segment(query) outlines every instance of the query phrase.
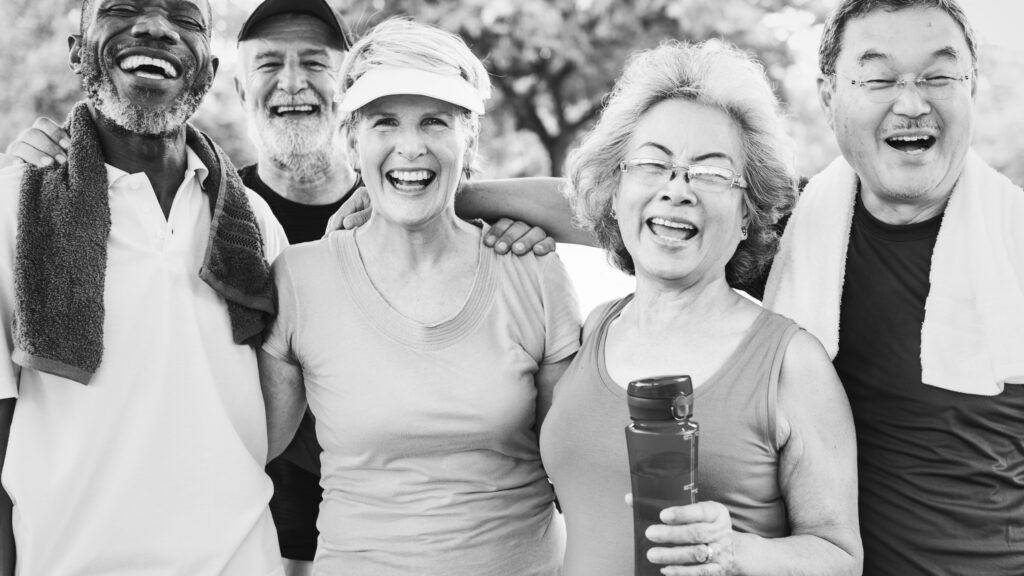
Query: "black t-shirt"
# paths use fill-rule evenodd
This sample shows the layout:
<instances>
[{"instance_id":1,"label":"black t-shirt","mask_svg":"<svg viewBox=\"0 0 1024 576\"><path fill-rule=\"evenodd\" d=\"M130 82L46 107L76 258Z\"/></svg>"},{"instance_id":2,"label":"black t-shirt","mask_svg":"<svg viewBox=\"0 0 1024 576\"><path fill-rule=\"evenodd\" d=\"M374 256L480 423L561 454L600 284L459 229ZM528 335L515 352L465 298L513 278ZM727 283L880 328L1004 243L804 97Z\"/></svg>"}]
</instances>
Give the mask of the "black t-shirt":
<instances>
[{"instance_id":1,"label":"black t-shirt","mask_svg":"<svg viewBox=\"0 0 1024 576\"><path fill-rule=\"evenodd\" d=\"M319 205L312 205L295 202L280 195L269 187L258 175L257 165L253 164L238 170L243 184L254 191L265 200L284 229L290 244L297 244L317 240L323 237L328 220L362 183L359 178L340 200L329 204Z\"/></svg>"},{"instance_id":2,"label":"black t-shirt","mask_svg":"<svg viewBox=\"0 0 1024 576\"><path fill-rule=\"evenodd\" d=\"M303 468L291 460L290 455L297 452L320 451L315 439L313 420L307 411L295 439L283 454L267 465L266 470L274 485L274 493L270 502L270 509L277 529L282 556L290 559L312 561L315 553L318 534L316 523L322 492L319 475ZM326 205L310 205L294 202L278 194L259 177L256 164L238 170L243 184L254 191L264 199L284 229L290 243L294 244L318 240L323 236L329 219L352 193L363 184L359 178L340 200Z\"/></svg>"},{"instance_id":3,"label":"black t-shirt","mask_svg":"<svg viewBox=\"0 0 1024 576\"><path fill-rule=\"evenodd\" d=\"M860 489L860 520L865 553L864 576L954 575L989 576L1024 575L1024 386L1008 385L1000 396L978 396L949 391L921 383L920 347L932 254L942 217L900 227L886 224L869 215L858 196L852 226L841 305L839 351L834 364L850 400L856 424Z\"/></svg>"}]
</instances>

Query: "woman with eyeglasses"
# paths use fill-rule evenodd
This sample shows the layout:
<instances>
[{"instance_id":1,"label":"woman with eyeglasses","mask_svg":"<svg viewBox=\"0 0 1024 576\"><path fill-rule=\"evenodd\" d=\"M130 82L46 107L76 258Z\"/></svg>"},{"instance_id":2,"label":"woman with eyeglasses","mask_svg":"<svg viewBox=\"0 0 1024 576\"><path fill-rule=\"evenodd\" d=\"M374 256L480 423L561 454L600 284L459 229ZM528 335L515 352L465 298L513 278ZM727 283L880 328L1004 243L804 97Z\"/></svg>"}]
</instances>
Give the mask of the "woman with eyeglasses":
<instances>
[{"instance_id":1,"label":"woman with eyeglasses","mask_svg":"<svg viewBox=\"0 0 1024 576\"><path fill-rule=\"evenodd\" d=\"M777 104L761 67L733 48L717 43L698 45L671 43L634 56L617 84L598 124L571 156L567 175L577 221L594 232L616 266L636 277L636 293L598 307L585 323L582 348L558 385L541 436L542 457L565 515L568 539L563 576L619 576L633 573L632 513L622 502L631 487L623 428L629 423L625 386L632 380L659 375L689 374L696 388L694 414L701 427L698 478L700 503L666 509L647 535L656 545L647 556L668 574L860 574L862 554L857 521L854 429L849 407L831 363L817 340L788 319L761 308L729 287L765 272L778 240L773 225L793 204L795 178Z\"/></svg>"}]
</instances>

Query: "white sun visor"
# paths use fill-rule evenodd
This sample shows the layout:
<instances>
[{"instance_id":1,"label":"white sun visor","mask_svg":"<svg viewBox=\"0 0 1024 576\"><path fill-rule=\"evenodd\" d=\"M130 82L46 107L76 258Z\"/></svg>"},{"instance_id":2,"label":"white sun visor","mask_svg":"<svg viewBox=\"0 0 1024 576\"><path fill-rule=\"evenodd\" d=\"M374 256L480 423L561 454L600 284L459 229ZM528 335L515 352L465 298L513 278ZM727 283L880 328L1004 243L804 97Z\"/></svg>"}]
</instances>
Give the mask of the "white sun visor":
<instances>
[{"instance_id":1,"label":"white sun visor","mask_svg":"<svg viewBox=\"0 0 1024 576\"><path fill-rule=\"evenodd\" d=\"M445 74L432 71L404 68L378 68L369 71L358 78L351 87L336 96L335 100L340 102L340 110L347 112L352 112L381 97L393 95L419 95L433 98L454 104L480 115L485 113L484 100L480 93L473 85L457 74Z\"/></svg>"}]
</instances>

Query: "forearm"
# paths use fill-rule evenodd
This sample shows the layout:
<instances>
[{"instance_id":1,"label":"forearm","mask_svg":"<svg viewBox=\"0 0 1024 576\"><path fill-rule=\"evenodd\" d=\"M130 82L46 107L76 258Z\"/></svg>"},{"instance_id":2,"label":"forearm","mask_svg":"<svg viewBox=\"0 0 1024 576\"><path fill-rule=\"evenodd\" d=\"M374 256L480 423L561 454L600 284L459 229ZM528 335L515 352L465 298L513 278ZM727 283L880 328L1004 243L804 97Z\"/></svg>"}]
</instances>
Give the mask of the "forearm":
<instances>
[{"instance_id":1,"label":"forearm","mask_svg":"<svg viewBox=\"0 0 1024 576\"><path fill-rule=\"evenodd\" d=\"M468 219L477 218L492 222L503 217L519 220L544 229L555 241L596 247L596 239L592 233L575 227L572 223L572 213L568 200L561 190L565 180L554 178L522 178L520 179L490 180L465 183L456 198L456 211L459 216Z\"/></svg>"},{"instance_id":2,"label":"forearm","mask_svg":"<svg viewBox=\"0 0 1024 576\"><path fill-rule=\"evenodd\" d=\"M315 421L308 412L303 416L292 441L279 457L288 461L311 473L319 475L320 471L320 456L322 449L317 440L315 430Z\"/></svg>"},{"instance_id":3,"label":"forearm","mask_svg":"<svg viewBox=\"0 0 1024 576\"><path fill-rule=\"evenodd\" d=\"M822 537L806 534L770 539L750 534L735 533L734 539L737 574L745 576L815 576L826 574L833 576L859 576L862 570L862 557L858 538L855 533L835 538L835 542Z\"/></svg>"},{"instance_id":4,"label":"forearm","mask_svg":"<svg viewBox=\"0 0 1024 576\"><path fill-rule=\"evenodd\" d=\"M301 415L307 407L304 394L286 393L288 394L277 393L277 400L270 401L267 405L268 451L268 462L284 452L293 439L301 421Z\"/></svg>"},{"instance_id":5,"label":"forearm","mask_svg":"<svg viewBox=\"0 0 1024 576\"><path fill-rule=\"evenodd\" d=\"M10 576L14 575L15 559L15 549L12 522L12 502L4 489L0 486L0 576ZM0 400L0 474L2 474L5 462L10 429L16 400L12 398Z\"/></svg>"},{"instance_id":6,"label":"forearm","mask_svg":"<svg viewBox=\"0 0 1024 576\"><path fill-rule=\"evenodd\" d=\"M306 401L303 382L300 368L275 358L261 350L259 354L259 363L261 386L265 404L268 440L267 462L283 453L294 437L306 408Z\"/></svg>"}]
</instances>

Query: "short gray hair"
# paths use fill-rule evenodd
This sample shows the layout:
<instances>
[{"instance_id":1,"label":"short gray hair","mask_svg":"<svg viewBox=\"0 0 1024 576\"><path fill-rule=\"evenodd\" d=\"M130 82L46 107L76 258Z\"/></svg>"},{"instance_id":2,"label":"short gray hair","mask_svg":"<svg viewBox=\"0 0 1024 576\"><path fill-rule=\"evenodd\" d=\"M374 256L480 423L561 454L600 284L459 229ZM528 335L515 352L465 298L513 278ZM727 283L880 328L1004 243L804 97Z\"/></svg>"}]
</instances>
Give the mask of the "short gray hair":
<instances>
[{"instance_id":1,"label":"short gray hair","mask_svg":"<svg viewBox=\"0 0 1024 576\"><path fill-rule=\"evenodd\" d=\"M611 211L612 199L620 184L619 163L625 159L628 144L642 116L654 106L664 101L678 98L725 111L742 132L744 176L748 184L743 197L749 213L748 238L741 242L726 268L726 278L732 286L758 278L766 269L777 249L778 235L775 225L781 215L791 211L796 193L791 139L786 134L777 99L773 93L762 66L734 47L719 41L696 44L668 41L653 49L634 54L614 88L598 123L567 159L569 193L577 224L596 233L601 246L606 249L613 264L629 274L636 273L632 257L625 248L616 220Z\"/></svg>"},{"instance_id":2,"label":"short gray hair","mask_svg":"<svg viewBox=\"0 0 1024 576\"><path fill-rule=\"evenodd\" d=\"M849 21L866 15L877 10L892 12L915 8L937 8L943 10L958 24L962 31L971 56L972 71L975 76L978 70L978 47L974 32L964 12L956 0L843 0L830 16L825 25L819 47L819 70L826 75L835 73L835 66L842 48L842 39L846 25Z\"/></svg>"}]
</instances>

